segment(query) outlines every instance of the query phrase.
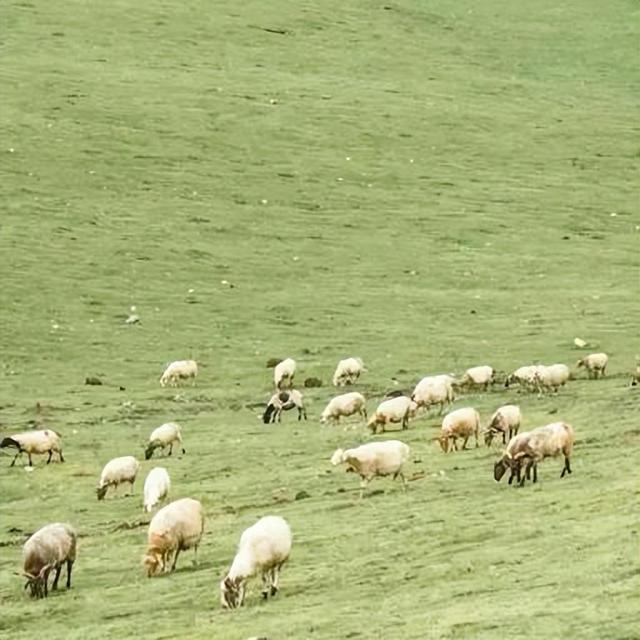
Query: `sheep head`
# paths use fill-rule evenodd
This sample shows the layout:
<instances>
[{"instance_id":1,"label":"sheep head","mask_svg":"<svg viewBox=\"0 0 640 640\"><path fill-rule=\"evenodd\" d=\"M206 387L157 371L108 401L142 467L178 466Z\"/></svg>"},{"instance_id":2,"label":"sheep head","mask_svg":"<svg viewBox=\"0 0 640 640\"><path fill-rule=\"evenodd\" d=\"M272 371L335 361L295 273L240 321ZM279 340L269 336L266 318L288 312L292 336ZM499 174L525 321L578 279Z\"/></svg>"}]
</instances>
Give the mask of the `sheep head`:
<instances>
[{"instance_id":1,"label":"sheep head","mask_svg":"<svg viewBox=\"0 0 640 640\"><path fill-rule=\"evenodd\" d=\"M495 431L491 428L490 428L484 431L484 441L486 446L490 448L492 441L495 436Z\"/></svg>"},{"instance_id":2,"label":"sheep head","mask_svg":"<svg viewBox=\"0 0 640 640\"><path fill-rule=\"evenodd\" d=\"M50 565L45 565L36 576L26 572L22 575L27 579L24 589L30 588L30 597L37 599L43 598L45 594L44 588L45 584L45 576L47 576L50 569Z\"/></svg>"},{"instance_id":3,"label":"sheep head","mask_svg":"<svg viewBox=\"0 0 640 640\"><path fill-rule=\"evenodd\" d=\"M345 460L344 455L344 451L341 449L337 449L332 456L330 460L331 464L335 466L342 463Z\"/></svg>"},{"instance_id":4,"label":"sheep head","mask_svg":"<svg viewBox=\"0 0 640 640\"><path fill-rule=\"evenodd\" d=\"M243 604L245 592L243 582L239 577L234 579L228 575L220 582L220 595L222 607L226 609L234 609L239 607Z\"/></svg>"},{"instance_id":5,"label":"sheep head","mask_svg":"<svg viewBox=\"0 0 640 640\"><path fill-rule=\"evenodd\" d=\"M142 563L146 570L147 576L149 578L163 570L164 564L161 551L154 549L149 549L143 558Z\"/></svg>"},{"instance_id":6,"label":"sheep head","mask_svg":"<svg viewBox=\"0 0 640 640\"><path fill-rule=\"evenodd\" d=\"M438 441L444 453L447 453L449 449L449 440L448 436L444 435L443 435L438 438Z\"/></svg>"},{"instance_id":7,"label":"sheep head","mask_svg":"<svg viewBox=\"0 0 640 640\"><path fill-rule=\"evenodd\" d=\"M96 489L97 499L99 500L103 500L106 494L108 489L108 485L103 485L105 486L98 486Z\"/></svg>"},{"instance_id":8,"label":"sheep head","mask_svg":"<svg viewBox=\"0 0 640 640\"><path fill-rule=\"evenodd\" d=\"M145 460L149 460L153 454L154 450L156 449L158 445L157 444L152 442L146 447L145 452Z\"/></svg>"},{"instance_id":9,"label":"sheep head","mask_svg":"<svg viewBox=\"0 0 640 640\"><path fill-rule=\"evenodd\" d=\"M511 468L512 461L506 453L499 460L495 462L494 467L494 479L498 482L501 480L507 469Z\"/></svg>"}]
</instances>

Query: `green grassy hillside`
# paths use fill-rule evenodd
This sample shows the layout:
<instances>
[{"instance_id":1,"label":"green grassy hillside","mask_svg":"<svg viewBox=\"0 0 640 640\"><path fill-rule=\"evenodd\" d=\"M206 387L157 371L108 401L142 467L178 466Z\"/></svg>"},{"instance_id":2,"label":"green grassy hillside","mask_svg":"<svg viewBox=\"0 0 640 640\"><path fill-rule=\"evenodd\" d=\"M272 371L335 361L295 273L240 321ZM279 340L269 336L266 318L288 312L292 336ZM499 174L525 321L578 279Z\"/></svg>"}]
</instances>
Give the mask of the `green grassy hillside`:
<instances>
[{"instance_id":1,"label":"green grassy hillside","mask_svg":"<svg viewBox=\"0 0 640 640\"><path fill-rule=\"evenodd\" d=\"M30 638L41 628L49 638L360 638L638 638L637 393L626 386L640 349L638 327L640 217L638 213L638 7L632 2L449 2L190 2L6 2L0 9L3 90L0 104L3 211L0 215L2 298L0 313L0 436L42 424L62 432L67 463L46 466L41 458L31 474L0 455L0 632L3 638ZM538 485L516 490L491 478L498 446L444 455L437 447L438 417L421 418L399 437L413 447L408 493L386 478L373 481L367 499L357 501L357 478L327 463L335 448L372 439L356 419L338 427L320 427L317 417L334 391L328 384L338 358L359 354L369 369L357 388L367 395L370 412L388 389L410 389L421 376L487 363L504 372L531 362L574 364L583 353L572 345L577 335L612 357L606 380L575 379L556 397L536 398L500 388L459 398L455 406L474 405L484 418L505 401L519 401L527 428L561 419L574 425L577 435L572 475L560 481L560 460L541 464ZM185 552L176 574L148 581L140 565L149 518L140 510L143 478L156 463L168 467L174 496L201 499L208 519L198 567ZM256 580L244 609L227 614L219 608L218 586L244 528L270 512L290 521L296 542L276 599L262 604ZM81 536L73 590L31 602L21 588L21 548L27 536L45 523L63 520L76 526ZM150 430L169 419L183 424L187 455L143 463L134 497L96 501L94 489L103 465L115 455L141 454ZM258 417L273 385L267 359L289 356L298 360L297 385L316 375L325 385L305 392L311 420L264 427ZM197 385L163 390L157 382L167 361L189 357L202 363ZM85 376L99 376L104 386L86 386ZM142 321L124 324L132 305Z\"/></svg>"}]
</instances>

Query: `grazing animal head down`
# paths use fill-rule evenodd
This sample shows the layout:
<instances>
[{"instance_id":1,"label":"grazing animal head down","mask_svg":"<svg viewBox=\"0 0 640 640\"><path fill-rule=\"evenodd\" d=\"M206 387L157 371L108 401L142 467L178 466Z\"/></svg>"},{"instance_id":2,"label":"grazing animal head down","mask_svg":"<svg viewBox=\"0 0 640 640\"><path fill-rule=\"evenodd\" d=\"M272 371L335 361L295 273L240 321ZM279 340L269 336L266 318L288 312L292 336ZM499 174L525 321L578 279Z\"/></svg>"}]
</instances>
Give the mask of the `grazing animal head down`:
<instances>
[{"instance_id":1,"label":"grazing animal head down","mask_svg":"<svg viewBox=\"0 0 640 640\"><path fill-rule=\"evenodd\" d=\"M505 452L502 458L495 462L494 467L494 478L498 483L505 473L507 469L511 467L511 460Z\"/></svg>"},{"instance_id":2,"label":"grazing animal head down","mask_svg":"<svg viewBox=\"0 0 640 640\"><path fill-rule=\"evenodd\" d=\"M343 462L345 458L344 457L344 451L341 449L337 449L332 456L330 460L331 464L335 466Z\"/></svg>"},{"instance_id":3,"label":"grazing animal head down","mask_svg":"<svg viewBox=\"0 0 640 640\"><path fill-rule=\"evenodd\" d=\"M243 604L244 597L244 591L240 587L240 580L238 579L234 580L228 576L222 580L220 584L221 604L224 609L233 609L237 608Z\"/></svg>"},{"instance_id":4,"label":"grazing animal head down","mask_svg":"<svg viewBox=\"0 0 640 640\"><path fill-rule=\"evenodd\" d=\"M20 443L14 439L9 437L4 437L0 443L0 448L13 447L20 449Z\"/></svg>"},{"instance_id":5,"label":"grazing animal head down","mask_svg":"<svg viewBox=\"0 0 640 640\"><path fill-rule=\"evenodd\" d=\"M145 452L145 460L149 460L152 456L156 446L154 443L151 443L146 447Z\"/></svg>"},{"instance_id":6,"label":"grazing animal head down","mask_svg":"<svg viewBox=\"0 0 640 640\"><path fill-rule=\"evenodd\" d=\"M34 575L25 572L23 575L27 580L24 589L30 588L30 597L38 599L44 597L44 583L45 576L50 568L50 565L45 565L40 571L38 575Z\"/></svg>"},{"instance_id":7,"label":"grazing animal head down","mask_svg":"<svg viewBox=\"0 0 640 640\"><path fill-rule=\"evenodd\" d=\"M443 452L447 453L449 448L449 439L447 436L443 435L438 438L438 440L440 445L443 451Z\"/></svg>"},{"instance_id":8,"label":"grazing animal head down","mask_svg":"<svg viewBox=\"0 0 640 640\"><path fill-rule=\"evenodd\" d=\"M156 549L149 549L141 562L146 569L147 577L151 577L162 570L164 567L164 563L162 557L162 553Z\"/></svg>"},{"instance_id":9,"label":"grazing animal head down","mask_svg":"<svg viewBox=\"0 0 640 640\"><path fill-rule=\"evenodd\" d=\"M264 413L262 417L263 423L268 424L270 421L272 416L275 411L275 407L273 404L269 404L266 408Z\"/></svg>"},{"instance_id":10,"label":"grazing animal head down","mask_svg":"<svg viewBox=\"0 0 640 640\"><path fill-rule=\"evenodd\" d=\"M108 489L108 485L104 485L106 486L98 486L96 489L97 499L99 500L103 500L106 494Z\"/></svg>"},{"instance_id":11,"label":"grazing animal head down","mask_svg":"<svg viewBox=\"0 0 640 640\"><path fill-rule=\"evenodd\" d=\"M484 441L486 446L488 447L490 446L495 435L495 431L493 429L489 428L484 433Z\"/></svg>"}]
</instances>

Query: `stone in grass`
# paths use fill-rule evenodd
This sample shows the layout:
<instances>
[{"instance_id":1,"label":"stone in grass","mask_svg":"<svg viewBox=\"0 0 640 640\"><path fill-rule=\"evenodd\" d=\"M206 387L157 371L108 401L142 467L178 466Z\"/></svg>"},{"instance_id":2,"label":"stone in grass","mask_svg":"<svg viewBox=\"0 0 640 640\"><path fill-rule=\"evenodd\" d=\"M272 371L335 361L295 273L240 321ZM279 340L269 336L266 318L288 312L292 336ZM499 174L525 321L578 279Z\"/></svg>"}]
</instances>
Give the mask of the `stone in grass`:
<instances>
[{"instance_id":1,"label":"stone in grass","mask_svg":"<svg viewBox=\"0 0 640 640\"><path fill-rule=\"evenodd\" d=\"M304 386L307 388L320 387L322 386L322 382L319 378L313 377L309 377L304 380Z\"/></svg>"},{"instance_id":2,"label":"stone in grass","mask_svg":"<svg viewBox=\"0 0 640 640\"><path fill-rule=\"evenodd\" d=\"M266 368L273 368L279 364L282 360L282 358L276 358L272 357L267 360L266 364Z\"/></svg>"},{"instance_id":3,"label":"stone in grass","mask_svg":"<svg viewBox=\"0 0 640 640\"><path fill-rule=\"evenodd\" d=\"M301 490L296 493L294 498L296 501L305 499L311 497L309 493L304 490Z\"/></svg>"},{"instance_id":4,"label":"stone in grass","mask_svg":"<svg viewBox=\"0 0 640 640\"><path fill-rule=\"evenodd\" d=\"M98 377L94 376L87 376L85 379L85 385L89 385L98 386L102 385L103 383Z\"/></svg>"}]
</instances>

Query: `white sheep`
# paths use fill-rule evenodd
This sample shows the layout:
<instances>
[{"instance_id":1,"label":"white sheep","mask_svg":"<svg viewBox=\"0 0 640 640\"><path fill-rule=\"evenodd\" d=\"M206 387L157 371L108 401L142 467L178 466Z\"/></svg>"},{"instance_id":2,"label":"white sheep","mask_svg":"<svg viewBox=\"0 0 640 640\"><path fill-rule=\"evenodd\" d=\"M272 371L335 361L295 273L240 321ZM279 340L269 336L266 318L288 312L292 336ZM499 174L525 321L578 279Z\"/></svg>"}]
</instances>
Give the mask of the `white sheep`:
<instances>
[{"instance_id":1,"label":"white sheep","mask_svg":"<svg viewBox=\"0 0 640 640\"><path fill-rule=\"evenodd\" d=\"M281 421L281 415L283 411L287 411L294 408L298 408L298 420L307 419L307 414L302 393L294 389L286 391L280 391L276 393L270 398L262 418L265 424Z\"/></svg>"},{"instance_id":2,"label":"white sheep","mask_svg":"<svg viewBox=\"0 0 640 640\"><path fill-rule=\"evenodd\" d=\"M178 360L170 363L166 368L160 379L160 385L164 387L168 384L171 386L177 386L179 380L181 379L196 378L198 374L198 366L196 361L192 360Z\"/></svg>"},{"instance_id":3,"label":"white sheep","mask_svg":"<svg viewBox=\"0 0 640 640\"><path fill-rule=\"evenodd\" d=\"M143 492L143 511L147 512L151 512L154 506L167 497L171 484L169 475L166 469L162 467L154 467L148 474L145 480Z\"/></svg>"},{"instance_id":4,"label":"white sheep","mask_svg":"<svg viewBox=\"0 0 640 640\"><path fill-rule=\"evenodd\" d=\"M539 383L536 374L545 368L540 365L526 365L519 368L507 376L504 386L508 388L514 384L518 384L522 388L530 391L535 390L539 390Z\"/></svg>"},{"instance_id":5,"label":"white sheep","mask_svg":"<svg viewBox=\"0 0 640 640\"><path fill-rule=\"evenodd\" d=\"M439 405L439 414L441 414L445 406L451 404L454 400L454 389L453 391L454 377L444 374L436 376L428 376L421 379L416 386L411 398L419 407L423 407L428 410L432 406Z\"/></svg>"},{"instance_id":6,"label":"white sheep","mask_svg":"<svg viewBox=\"0 0 640 640\"><path fill-rule=\"evenodd\" d=\"M62 567L66 563L67 576L66 585L67 589L71 588L71 577L72 567L76 557L77 534L71 525L62 523L54 523L45 526L34 533L25 543L23 549L23 574L27 581L25 589L29 586L31 597L40 598L48 596L48 579L51 571L55 569L55 574L52 589L56 591Z\"/></svg>"},{"instance_id":7,"label":"white sheep","mask_svg":"<svg viewBox=\"0 0 640 640\"><path fill-rule=\"evenodd\" d=\"M48 453L47 465L51 462L53 452L58 454L59 462L64 462L61 446L61 435L50 429L19 433L3 438L0 444L0 448L12 447L17 449L17 453L14 457L10 466L14 466L17 458L25 451L28 457L29 466L33 466L32 459L32 454L41 454Z\"/></svg>"},{"instance_id":8,"label":"white sheep","mask_svg":"<svg viewBox=\"0 0 640 640\"><path fill-rule=\"evenodd\" d=\"M441 434L439 438L440 445L446 454L449 450L449 444L453 443L453 449L457 451L457 437L463 438L462 450L466 449L467 442L471 435L475 436L476 447L479 447L478 436L480 425L480 416L474 408L468 407L458 409L447 414L442 421Z\"/></svg>"},{"instance_id":9,"label":"white sheep","mask_svg":"<svg viewBox=\"0 0 640 640\"><path fill-rule=\"evenodd\" d=\"M113 459L107 463L103 469L96 491L98 500L102 500L106 495L108 488L112 485L116 491L119 485L126 482L130 484L131 493L133 493L133 488L139 467L139 463L134 456L124 456Z\"/></svg>"},{"instance_id":10,"label":"white sheep","mask_svg":"<svg viewBox=\"0 0 640 640\"><path fill-rule=\"evenodd\" d=\"M290 388L292 387L297 365L295 360L291 358L286 358L277 364L274 368L274 382L277 389L281 389L284 387Z\"/></svg>"},{"instance_id":11,"label":"white sheep","mask_svg":"<svg viewBox=\"0 0 640 640\"><path fill-rule=\"evenodd\" d=\"M537 367L534 373L534 382L537 387L540 395L543 390L553 391L557 393L560 387L564 386L570 377L570 372L569 367L563 364L553 364L555 365L545 366L541 365Z\"/></svg>"},{"instance_id":12,"label":"white sheep","mask_svg":"<svg viewBox=\"0 0 640 640\"><path fill-rule=\"evenodd\" d=\"M342 463L346 463L348 471L354 472L361 476L360 489L360 499L364 497L365 489L374 477L392 475L394 480L400 475L405 491L407 482L402 470L410 455L410 447L401 441L390 440L386 441L368 443L352 449L343 450L338 448L332 456L330 462L335 466Z\"/></svg>"},{"instance_id":13,"label":"white sheep","mask_svg":"<svg viewBox=\"0 0 640 640\"><path fill-rule=\"evenodd\" d=\"M506 444L508 436L509 440L518 433L522 420L522 416L520 408L516 405L504 405L498 408L491 417L484 434L485 444L489 447L496 434L501 434L503 443Z\"/></svg>"},{"instance_id":14,"label":"white sheep","mask_svg":"<svg viewBox=\"0 0 640 640\"><path fill-rule=\"evenodd\" d=\"M530 478L531 469L533 469L533 483L537 482L537 464L548 457L556 457L561 454L564 456L564 464L560 477L571 474L570 459L572 452L575 436L573 426L563 422L557 422L538 428L526 433L526 437L519 438L514 444L510 442L503 456L494 466L494 478L499 481L507 467L512 469L510 484L515 470L521 486ZM525 464L525 475L521 477L521 468Z\"/></svg>"},{"instance_id":15,"label":"white sheep","mask_svg":"<svg viewBox=\"0 0 640 640\"><path fill-rule=\"evenodd\" d=\"M387 424L394 423L402 423L402 429L406 429L408 426L409 419L415 417L418 405L407 396L399 396L384 401L380 403L368 422L368 426L375 435L379 425L384 433Z\"/></svg>"},{"instance_id":16,"label":"white sheep","mask_svg":"<svg viewBox=\"0 0 640 640\"><path fill-rule=\"evenodd\" d=\"M347 417L357 413L361 415L366 419L367 418L366 403L364 396L358 392L352 392L336 396L327 404L321 415L320 422L324 424L330 421L338 423L341 417Z\"/></svg>"},{"instance_id":17,"label":"white sheep","mask_svg":"<svg viewBox=\"0 0 640 640\"><path fill-rule=\"evenodd\" d=\"M580 359L577 363L577 368L584 367L587 371L589 378L597 378L605 375L606 367L608 363L608 355L605 353L592 353Z\"/></svg>"},{"instance_id":18,"label":"white sheep","mask_svg":"<svg viewBox=\"0 0 640 640\"><path fill-rule=\"evenodd\" d=\"M263 583L262 598L277 595L280 571L289 557L292 546L292 534L288 523L280 516L265 516L242 533L237 552L230 568L220 585L221 604L223 608L232 609L243 605L245 598L247 580L260 571Z\"/></svg>"},{"instance_id":19,"label":"white sheep","mask_svg":"<svg viewBox=\"0 0 640 640\"><path fill-rule=\"evenodd\" d=\"M146 448L145 453L145 459L150 459L156 449L160 448L163 452L168 445L169 451L168 456L171 456L174 443L180 444L182 453L185 454L186 452L182 444L181 426L176 423L170 422L162 425L153 430L149 438L149 443Z\"/></svg>"},{"instance_id":20,"label":"white sheep","mask_svg":"<svg viewBox=\"0 0 640 640\"><path fill-rule=\"evenodd\" d=\"M366 370L361 359L356 357L351 357L339 361L332 379L333 386L343 386L353 384L358 381L361 373L366 372Z\"/></svg>"},{"instance_id":21,"label":"white sheep","mask_svg":"<svg viewBox=\"0 0 640 640\"><path fill-rule=\"evenodd\" d=\"M494 371L492 367L487 365L482 365L467 369L460 379L460 380L455 383L458 387L472 389L478 387L487 390L493 381Z\"/></svg>"},{"instance_id":22,"label":"white sheep","mask_svg":"<svg viewBox=\"0 0 640 640\"><path fill-rule=\"evenodd\" d=\"M195 560L197 564L197 552L204 530L204 516L201 503L195 499L184 498L175 501L165 506L156 513L149 524L147 550L142 562L146 566L148 578L159 572L167 572L172 557L171 571L175 570L177 561L180 551L194 548Z\"/></svg>"}]
</instances>

